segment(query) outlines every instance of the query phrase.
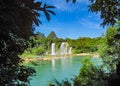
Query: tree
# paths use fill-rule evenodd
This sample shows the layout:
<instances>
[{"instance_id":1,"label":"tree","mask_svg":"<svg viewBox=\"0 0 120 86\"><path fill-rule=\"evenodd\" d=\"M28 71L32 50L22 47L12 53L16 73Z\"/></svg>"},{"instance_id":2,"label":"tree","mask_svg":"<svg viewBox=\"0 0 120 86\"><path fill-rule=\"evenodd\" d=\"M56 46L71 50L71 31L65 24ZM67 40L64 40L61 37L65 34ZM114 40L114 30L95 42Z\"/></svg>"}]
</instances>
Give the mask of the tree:
<instances>
[{"instance_id":1,"label":"tree","mask_svg":"<svg viewBox=\"0 0 120 86\"><path fill-rule=\"evenodd\" d=\"M88 58L85 58L82 62L83 65L82 66L80 70L79 76L78 74L74 79L74 86L108 86L107 81L107 76L104 71L102 67L103 66L96 67L90 60L92 59Z\"/></svg>"},{"instance_id":2,"label":"tree","mask_svg":"<svg viewBox=\"0 0 120 86\"><path fill-rule=\"evenodd\" d=\"M97 52L99 46L102 42L103 39L101 37L95 38L83 37L81 37L79 38L75 40L74 40L67 38L66 40L70 45L73 49L73 52L76 53L84 53Z\"/></svg>"},{"instance_id":3,"label":"tree","mask_svg":"<svg viewBox=\"0 0 120 86\"><path fill-rule=\"evenodd\" d=\"M43 33L37 32L35 35L36 39L45 38L45 35Z\"/></svg>"},{"instance_id":4,"label":"tree","mask_svg":"<svg viewBox=\"0 0 120 86\"><path fill-rule=\"evenodd\" d=\"M102 57L105 64L106 65L107 65L109 71L111 72L115 72L116 70L116 65L118 64L120 56L120 46L119 48L120 44L120 39L117 39L115 38L117 34L119 29L118 29L114 27L109 27L106 33L105 40L105 46L104 46L102 51L101 56Z\"/></svg>"},{"instance_id":5,"label":"tree","mask_svg":"<svg viewBox=\"0 0 120 86\"><path fill-rule=\"evenodd\" d=\"M119 86L120 82L119 83L120 77L120 71L119 73L120 69L120 41L119 28L120 30L119 26L117 29L114 25L114 27L109 27L107 30L105 37L105 42L103 47L102 48L101 56L99 57L102 57L103 62L103 66L107 68L107 70L109 77L108 82L108 86Z\"/></svg>"},{"instance_id":6,"label":"tree","mask_svg":"<svg viewBox=\"0 0 120 86\"><path fill-rule=\"evenodd\" d=\"M48 34L47 38L52 39L56 39L57 37L54 31L51 31L49 35Z\"/></svg>"},{"instance_id":7,"label":"tree","mask_svg":"<svg viewBox=\"0 0 120 86\"><path fill-rule=\"evenodd\" d=\"M22 53L27 47L27 40L29 40L29 37L33 34L34 26L35 25L39 25L39 22L38 17L40 16L39 11L43 11L45 13L47 20L50 20L50 16L49 13L56 14L52 11L48 9L50 8L54 8L55 7L51 6L45 4L43 7L41 6L42 2L34 2L34 0L0 0L0 85L3 86L27 86L28 83L29 85L29 76L34 75L32 74L36 71L31 68L21 65L20 64L22 61L20 57L18 55Z\"/></svg>"},{"instance_id":8,"label":"tree","mask_svg":"<svg viewBox=\"0 0 120 86\"><path fill-rule=\"evenodd\" d=\"M118 0L90 0L92 4L88 7L90 7L90 11L98 13L99 12L100 12L100 16L102 20L103 18L103 21L101 25L104 25L102 26L107 25L114 25L120 18L120 14L119 16L120 12L120 1Z\"/></svg>"}]
</instances>

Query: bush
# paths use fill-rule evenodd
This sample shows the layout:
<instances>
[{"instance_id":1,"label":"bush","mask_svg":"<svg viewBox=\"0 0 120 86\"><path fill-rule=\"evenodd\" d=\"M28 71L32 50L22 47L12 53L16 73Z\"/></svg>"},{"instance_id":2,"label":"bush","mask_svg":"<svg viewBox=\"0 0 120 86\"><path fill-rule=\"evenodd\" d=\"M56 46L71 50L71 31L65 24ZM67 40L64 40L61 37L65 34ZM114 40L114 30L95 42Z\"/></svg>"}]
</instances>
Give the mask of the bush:
<instances>
[{"instance_id":1,"label":"bush","mask_svg":"<svg viewBox=\"0 0 120 86\"><path fill-rule=\"evenodd\" d=\"M105 74L105 73L102 66L96 67L90 60L90 58L85 58L82 62L83 65L81 69L80 68L80 72L79 75L75 77L74 82L74 86L107 86L107 74Z\"/></svg>"},{"instance_id":2,"label":"bush","mask_svg":"<svg viewBox=\"0 0 120 86\"><path fill-rule=\"evenodd\" d=\"M41 47L37 47L39 48L33 48L32 51L33 54L40 55L45 53L45 49Z\"/></svg>"}]
</instances>

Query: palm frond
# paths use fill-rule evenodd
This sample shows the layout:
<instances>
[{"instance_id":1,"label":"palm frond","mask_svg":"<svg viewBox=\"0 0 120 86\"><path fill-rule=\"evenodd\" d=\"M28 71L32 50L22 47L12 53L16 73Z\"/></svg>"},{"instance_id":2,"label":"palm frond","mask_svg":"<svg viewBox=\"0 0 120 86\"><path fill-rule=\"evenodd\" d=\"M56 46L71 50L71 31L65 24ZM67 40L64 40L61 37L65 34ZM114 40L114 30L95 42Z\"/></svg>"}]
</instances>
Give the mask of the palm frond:
<instances>
[{"instance_id":1,"label":"palm frond","mask_svg":"<svg viewBox=\"0 0 120 86\"><path fill-rule=\"evenodd\" d=\"M47 20L50 21L50 16L48 12L46 11L44 11L44 13L46 17Z\"/></svg>"},{"instance_id":2,"label":"palm frond","mask_svg":"<svg viewBox=\"0 0 120 86\"><path fill-rule=\"evenodd\" d=\"M54 15L56 15L53 11L49 10L47 10L48 12Z\"/></svg>"}]
</instances>

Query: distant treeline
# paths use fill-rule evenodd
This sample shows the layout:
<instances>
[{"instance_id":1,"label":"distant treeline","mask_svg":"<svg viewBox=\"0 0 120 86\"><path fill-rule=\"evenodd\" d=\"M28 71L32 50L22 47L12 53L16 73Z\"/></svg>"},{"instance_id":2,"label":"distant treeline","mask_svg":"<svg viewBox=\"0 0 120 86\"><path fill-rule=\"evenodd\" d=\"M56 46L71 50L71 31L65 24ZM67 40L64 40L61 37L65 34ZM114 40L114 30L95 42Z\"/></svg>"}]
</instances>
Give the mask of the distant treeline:
<instances>
[{"instance_id":1,"label":"distant treeline","mask_svg":"<svg viewBox=\"0 0 120 86\"><path fill-rule=\"evenodd\" d=\"M70 45L73 49L73 52L76 53L80 53L93 52L97 52L97 51L103 42L103 38L101 37L94 38L86 37L81 37L77 39L68 39L70 38L65 39Z\"/></svg>"},{"instance_id":2,"label":"distant treeline","mask_svg":"<svg viewBox=\"0 0 120 86\"><path fill-rule=\"evenodd\" d=\"M97 52L99 48L100 47L101 47L102 42L103 44L103 38L101 37L94 38L86 37L81 37L77 39L72 39L68 38L64 39L60 38L57 37L54 31L52 31L47 37L42 33L38 32L34 34L34 35L30 37L30 41L28 42L28 46L29 46L27 50L26 49L25 53L38 55L45 54L47 51L49 55L51 51L51 44L54 43L56 44L56 50L59 49L61 43L64 42L69 42L67 43L71 46L69 47L72 47L72 52L75 53L86 53L90 52L88 53Z\"/></svg>"}]
</instances>

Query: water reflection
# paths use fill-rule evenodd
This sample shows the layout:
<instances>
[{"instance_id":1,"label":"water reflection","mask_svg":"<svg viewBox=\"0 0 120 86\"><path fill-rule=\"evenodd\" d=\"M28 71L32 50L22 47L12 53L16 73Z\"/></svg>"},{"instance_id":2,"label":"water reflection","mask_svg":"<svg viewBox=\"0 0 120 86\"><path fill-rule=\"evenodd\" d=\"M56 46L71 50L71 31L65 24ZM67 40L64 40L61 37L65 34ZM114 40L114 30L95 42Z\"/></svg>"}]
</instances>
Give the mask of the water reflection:
<instances>
[{"instance_id":1,"label":"water reflection","mask_svg":"<svg viewBox=\"0 0 120 86\"><path fill-rule=\"evenodd\" d=\"M45 61L41 62L39 66L34 66L34 68L35 68L37 72L35 77L31 78L34 80L31 80L31 86L48 86L48 82L54 79L56 79L60 81L66 78L67 78L69 79L74 77L75 74L76 76L79 72L80 68L82 64L81 62L84 57L62 57L59 59L54 59L47 61ZM95 62L96 62L98 63L96 59Z\"/></svg>"},{"instance_id":2,"label":"water reflection","mask_svg":"<svg viewBox=\"0 0 120 86\"><path fill-rule=\"evenodd\" d=\"M54 77L55 69L55 59L53 59L51 60L52 66L52 73Z\"/></svg>"}]
</instances>

